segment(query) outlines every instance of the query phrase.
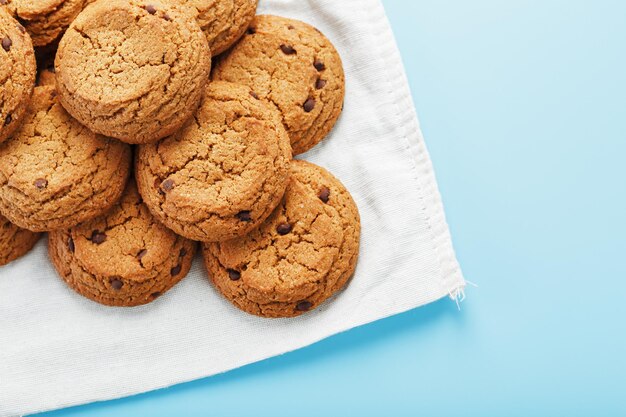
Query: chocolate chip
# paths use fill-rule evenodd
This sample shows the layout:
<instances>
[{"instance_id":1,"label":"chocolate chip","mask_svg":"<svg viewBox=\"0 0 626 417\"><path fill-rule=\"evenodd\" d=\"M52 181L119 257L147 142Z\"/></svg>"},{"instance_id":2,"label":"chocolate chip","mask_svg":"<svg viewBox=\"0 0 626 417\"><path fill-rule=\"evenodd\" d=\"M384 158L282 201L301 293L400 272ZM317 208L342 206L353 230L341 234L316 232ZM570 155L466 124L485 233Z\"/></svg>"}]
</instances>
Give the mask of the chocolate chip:
<instances>
[{"instance_id":1,"label":"chocolate chip","mask_svg":"<svg viewBox=\"0 0 626 417\"><path fill-rule=\"evenodd\" d=\"M304 300L297 303L296 308L297 311L307 311L312 307L312 303L309 301Z\"/></svg>"},{"instance_id":2,"label":"chocolate chip","mask_svg":"<svg viewBox=\"0 0 626 417\"><path fill-rule=\"evenodd\" d=\"M304 102L303 107L304 111L308 113L309 112L310 112L314 109L316 102L314 98L309 98Z\"/></svg>"},{"instance_id":3,"label":"chocolate chip","mask_svg":"<svg viewBox=\"0 0 626 417\"><path fill-rule=\"evenodd\" d=\"M291 46L289 45L281 44L280 47L283 53L287 55L296 54L296 50Z\"/></svg>"},{"instance_id":4,"label":"chocolate chip","mask_svg":"<svg viewBox=\"0 0 626 417\"><path fill-rule=\"evenodd\" d=\"M48 182L46 179L40 178L38 180L37 178L34 182L35 187L40 190L46 188L48 184Z\"/></svg>"},{"instance_id":5,"label":"chocolate chip","mask_svg":"<svg viewBox=\"0 0 626 417\"><path fill-rule=\"evenodd\" d=\"M8 52L9 51L10 51L12 44L12 40L7 36L8 37L4 37L1 42L3 49Z\"/></svg>"},{"instance_id":6,"label":"chocolate chip","mask_svg":"<svg viewBox=\"0 0 626 417\"><path fill-rule=\"evenodd\" d=\"M159 298L157 297L161 296L161 292L157 292L159 291L152 293L151 296L153 298Z\"/></svg>"},{"instance_id":7,"label":"chocolate chip","mask_svg":"<svg viewBox=\"0 0 626 417\"><path fill-rule=\"evenodd\" d=\"M281 235L285 235L289 233L292 229L292 225L289 223L281 223L283 224L279 224L276 229L278 234Z\"/></svg>"},{"instance_id":8,"label":"chocolate chip","mask_svg":"<svg viewBox=\"0 0 626 417\"><path fill-rule=\"evenodd\" d=\"M318 196L322 202L327 203L328 203L330 195L330 189L326 187L322 187L319 192Z\"/></svg>"},{"instance_id":9,"label":"chocolate chip","mask_svg":"<svg viewBox=\"0 0 626 417\"><path fill-rule=\"evenodd\" d=\"M141 261L143 257L147 254L147 250L146 249L142 249L137 255L137 259L140 261Z\"/></svg>"},{"instance_id":10,"label":"chocolate chip","mask_svg":"<svg viewBox=\"0 0 626 417\"><path fill-rule=\"evenodd\" d=\"M5 122L4 124L5 126L10 124L12 122L12 118L11 114L7 114L6 119L5 117Z\"/></svg>"},{"instance_id":11,"label":"chocolate chip","mask_svg":"<svg viewBox=\"0 0 626 417\"><path fill-rule=\"evenodd\" d=\"M256 33L256 28L252 27L249 27L246 31L247 34L251 35Z\"/></svg>"},{"instance_id":12,"label":"chocolate chip","mask_svg":"<svg viewBox=\"0 0 626 417\"><path fill-rule=\"evenodd\" d=\"M292 30L296 28L292 25L288 25L287 28L290 30Z\"/></svg>"},{"instance_id":13,"label":"chocolate chip","mask_svg":"<svg viewBox=\"0 0 626 417\"><path fill-rule=\"evenodd\" d=\"M251 216L250 211L240 211L236 216L240 221L249 222L252 220Z\"/></svg>"},{"instance_id":14,"label":"chocolate chip","mask_svg":"<svg viewBox=\"0 0 626 417\"><path fill-rule=\"evenodd\" d=\"M149 14L154 15L156 12L157 11L154 5L149 4L145 6L144 7L144 8Z\"/></svg>"},{"instance_id":15,"label":"chocolate chip","mask_svg":"<svg viewBox=\"0 0 626 417\"><path fill-rule=\"evenodd\" d=\"M240 272L233 269L227 269L227 272L229 276L230 280L235 281L239 280L241 277L241 276Z\"/></svg>"},{"instance_id":16,"label":"chocolate chip","mask_svg":"<svg viewBox=\"0 0 626 417\"><path fill-rule=\"evenodd\" d=\"M326 80L319 78L318 78L315 85L315 88L319 90L320 89L324 88L326 86L327 82Z\"/></svg>"},{"instance_id":17,"label":"chocolate chip","mask_svg":"<svg viewBox=\"0 0 626 417\"><path fill-rule=\"evenodd\" d=\"M74 253L75 249L75 245L73 240L72 237L69 237L67 242L68 248L70 252Z\"/></svg>"},{"instance_id":18,"label":"chocolate chip","mask_svg":"<svg viewBox=\"0 0 626 417\"><path fill-rule=\"evenodd\" d=\"M249 95L250 93L250 97L251 96L256 99L260 99L259 98L258 94L253 91L250 91Z\"/></svg>"},{"instance_id":19,"label":"chocolate chip","mask_svg":"<svg viewBox=\"0 0 626 417\"><path fill-rule=\"evenodd\" d=\"M185 248L182 248L179 253L179 257L181 257L181 258L187 255L188 252L187 251Z\"/></svg>"},{"instance_id":20,"label":"chocolate chip","mask_svg":"<svg viewBox=\"0 0 626 417\"><path fill-rule=\"evenodd\" d=\"M110 283L113 289L118 290L120 290L123 286L123 282L117 277L115 277L110 279Z\"/></svg>"},{"instance_id":21,"label":"chocolate chip","mask_svg":"<svg viewBox=\"0 0 626 417\"><path fill-rule=\"evenodd\" d=\"M164 20L168 21L172 21L171 17L166 13L164 13L162 17Z\"/></svg>"},{"instance_id":22,"label":"chocolate chip","mask_svg":"<svg viewBox=\"0 0 626 417\"><path fill-rule=\"evenodd\" d=\"M92 234L91 239L92 243L99 244L103 243L106 239L106 234L104 233L102 233L96 230L97 231L93 231Z\"/></svg>"},{"instance_id":23,"label":"chocolate chip","mask_svg":"<svg viewBox=\"0 0 626 417\"><path fill-rule=\"evenodd\" d=\"M16 24L18 30L23 34L27 33L26 32L26 30L23 25L22 25L18 23L17 26Z\"/></svg>"},{"instance_id":24,"label":"chocolate chip","mask_svg":"<svg viewBox=\"0 0 626 417\"><path fill-rule=\"evenodd\" d=\"M174 181L170 179L166 179L166 180L162 182L161 186L163 190L167 192L172 190L173 189L175 185Z\"/></svg>"},{"instance_id":25,"label":"chocolate chip","mask_svg":"<svg viewBox=\"0 0 626 417\"><path fill-rule=\"evenodd\" d=\"M321 60L317 59L316 58L313 64L317 71L321 71L325 70L325 65Z\"/></svg>"},{"instance_id":26,"label":"chocolate chip","mask_svg":"<svg viewBox=\"0 0 626 417\"><path fill-rule=\"evenodd\" d=\"M171 269L171 276L175 276L177 275L181 272L182 266L179 264Z\"/></svg>"}]
</instances>

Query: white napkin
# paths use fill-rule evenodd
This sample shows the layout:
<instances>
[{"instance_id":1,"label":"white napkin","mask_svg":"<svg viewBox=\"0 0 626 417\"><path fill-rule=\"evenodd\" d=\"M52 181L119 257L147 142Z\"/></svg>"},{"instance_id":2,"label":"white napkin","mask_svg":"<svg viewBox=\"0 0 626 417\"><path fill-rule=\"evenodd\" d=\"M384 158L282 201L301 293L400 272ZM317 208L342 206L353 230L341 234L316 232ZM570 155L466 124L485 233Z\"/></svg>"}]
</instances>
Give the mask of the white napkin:
<instances>
[{"instance_id":1,"label":"white napkin","mask_svg":"<svg viewBox=\"0 0 626 417\"><path fill-rule=\"evenodd\" d=\"M346 74L346 97L344 111L332 135L303 157L328 169L351 191L361 212L362 230L361 252L356 273L349 286L319 309L294 319L263 319L240 312L218 294L207 279L201 260L197 258L189 275L171 291L148 306L128 309L103 307L76 294L59 279L47 258L45 238L30 254L0 270L0 416L20 415L139 393L216 374L311 344L331 335L432 302L445 296L460 297L465 283L454 254L432 167L422 137L397 47L380 0L261 0L259 12L296 18L313 24L330 38L343 58Z\"/></svg>"}]
</instances>

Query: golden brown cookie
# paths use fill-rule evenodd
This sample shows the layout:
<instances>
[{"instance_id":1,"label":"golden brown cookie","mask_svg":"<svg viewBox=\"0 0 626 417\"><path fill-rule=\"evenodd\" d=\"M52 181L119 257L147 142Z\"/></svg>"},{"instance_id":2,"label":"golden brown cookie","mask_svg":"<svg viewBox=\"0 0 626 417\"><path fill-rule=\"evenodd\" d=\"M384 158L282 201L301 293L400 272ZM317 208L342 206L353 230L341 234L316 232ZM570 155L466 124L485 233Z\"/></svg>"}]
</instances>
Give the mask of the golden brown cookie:
<instances>
[{"instance_id":1,"label":"golden brown cookie","mask_svg":"<svg viewBox=\"0 0 626 417\"><path fill-rule=\"evenodd\" d=\"M55 90L52 86L35 87L29 110L20 129L8 140L0 146L0 212L12 222L21 227L34 231L45 231L70 227L99 215L115 204L123 192L130 170L132 156L130 146L115 140L94 134L71 117L59 103Z\"/></svg>"},{"instance_id":2,"label":"golden brown cookie","mask_svg":"<svg viewBox=\"0 0 626 417\"><path fill-rule=\"evenodd\" d=\"M207 87L201 104L195 115L181 131L159 142L139 147L136 159L136 176L140 192L155 217L176 232L191 239L202 241L220 241L244 235L262 223L279 203L287 184L291 154L289 139L281 122L280 115L268 104L252 96L247 87L224 82L212 82Z\"/></svg>"},{"instance_id":3,"label":"golden brown cookie","mask_svg":"<svg viewBox=\"0 0 626 417\"><path fill-rule=\"evenodd\" d=\"M193 17L179 6L160 0L108 0L94 2L78 16L61 40L55 61L57 84L63 106L78 120L95 132L117 138L128 143L149 143L169 135L178 130L193 113L198 104L210 70L211 60L207 40Z\"/></svg>"},{"instance_id":4,"label":"golden brown cookie","mask_svg":"<svg viewBox=\"0 0 626 417\"><path fill-rule=\"evenodd\" d=\"M42 235L18 227L9 222L6 218L0 215L0 267L7 264L29 252Z\"/></svg>"},{"instance_id":5,"label":"golden brown cookie","mask_svg":"<svg viewBox=\"0 0 626 417\"><path fill-rule=\"evenodd\" d=\"M195 243L177 235L156 221L142 201L133 181L130 181L122 199L105 215L71 229L52 232L49 236L49 256L57 271L70 287L80 294L99 303L112 306L134 306L149 303L167 291L184 277L190 269L195 249Z\"/></svg>"},{"instance_id":6,"label":"golden brown cookie","mask_svg":"<svg viewBox=\"0 0 626 417\"><path fill-rule=\"evenodd\" d=\"M242 36L256 12L258 0L175 0L178 2L190 7L191 12L193 13L206 36L213 56L220 54L231 46Z\"/></svg>"},{"instance_id":7,"label":"golden brown cookie","mask_svg":"<svg viewBox=\"0 0 626 417\"><path fill-rule=\"evenodd\" d=\"M4 2L8 10L23 23L31 37L35 46L43 46L51 43L57 39L70 24L82 9L84 0L0 0L0 3Z\"/></svg>"},{"instance_id":8,"label":"golden brown cookie","mask_svg":"<svg viewBox=\"0 0 626 417\"><path fill-rule=\"evenodd\" d=\"M36 69L35 57L32 43L23 26L10 16L4 8L0 7L0 142L5 141L20 125L28 105L35 81Z\"/></svg>"},{"instance_id":9,"label":"golden brown cookie","mask_svg":"<svg viewBox=\"0 0 626 417\"><path fill-rule=\"evenodd\" d=\"M333 127L342 110L345 89L342 62L335 48L323 34L308 24L296 20L267 15L261 15L255 17L245 35L229 52L218 59L212 75L213 80L223 80L247 85L261 98L273 103L280 112L290 137L294 155L302 153L310 149L325 137Z\"/></svg>"},{"instance_id":10,"label":"golden brown cookie","mask_svg":"<svg viewBox=\"0 0 626 417\"><path fill-rule=\"evenodd\" d=\"M357 208L351 196L342 184L326 170L313 164L302 161L293 161L291 168L292 177L282 202L269 218L258 229L243 237L219 243L208 243L203 246L204 260L210 277L218 290L237 307L249 313L266 317L292 317L313 309L344 286L354 271L359 250L360 222Z\"/></svg>"}]
</instances>

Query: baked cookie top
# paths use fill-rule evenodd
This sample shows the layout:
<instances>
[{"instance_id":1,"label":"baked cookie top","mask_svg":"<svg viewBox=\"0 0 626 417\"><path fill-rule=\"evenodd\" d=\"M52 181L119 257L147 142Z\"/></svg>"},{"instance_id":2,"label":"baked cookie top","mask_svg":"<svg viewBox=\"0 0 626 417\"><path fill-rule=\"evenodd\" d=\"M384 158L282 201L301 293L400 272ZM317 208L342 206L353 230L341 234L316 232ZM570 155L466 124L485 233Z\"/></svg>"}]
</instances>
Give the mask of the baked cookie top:
<instances>
[{"instance_id":1,"label":"baked cookie top","mask_svg":"<svg viewBox=\"0 0 626 417\"><path fill-rule=\"evenodd\" d=\"M258 0L174 0L180 3L190 7L199 24L207 38L212 55L215 56L226 50L236 42L244 33L250 22L255 16Z\"/></svg>"},{"instance_id":2,"label":"baked cookie top","mask_svg":"<svg viewBox=\"0 0 626 417\"><path fill-rule=\"evenodd\" d=\"M109 305L130 306L144 304L153 300L161 295L186 275L190 269L195 249L195 243L176 235L156 220L143 203L134 182L130 181L122 198L113 208L104 215L68 230L61 230L50 233L49 253L52 260L60 274L72 288L83 295L101 303Z\"/></svg>"},{"instance_id":3,"label":"baked cookie top","mask_svg":"<svg viewBox=\"0 0 626 417\"><path fill-rule=\"evenodd\" d=\"M158 0L111 0L94 2L77 17L61 40L55 62L58 89L64 106L77 119L94 131L130 143L148 143L172 134L190 117L198 104L210 70L211 58L206 38L193 17L186 11L170 2Z\"/></svg>"},{"instance_id":4,"label":"baked cookie top","mask_svg":"<svg viewBox=\"0 0 626 417\"><path fill-rule=\"evenodd\" d=\"M291 139L293 151L296 155L307 151L324 138L330 131L341 113L345 91L344 73L341 60L335 48L325 36L312 26L296 20L270 15L260 15L255 17L245 35L232 49L217 60L212 76L216 80L223 80L248 85L257 96L270 102L279 110Z\"/></svg>"},{"instance_id":5,"label":"baked cookie top","mask_svg":"<svg viewBox=\"0 0 626 417\"><path fill-rule=\"evenodd\" d=\"M54 86L35 87L29 110L20 129L8 140L0 146L0 212L18 226L35 231L45 231L68 227L99 215L113 205L122 194L130 169L132 155L130 147L118 141L94 134L69 115L59 103Z\"/></svg>"},{"instance_id":6,"label":"baked cookie top","mask_svg":"<svg viewBox=\"0 0 626 417\"><path fill-rule=\"evenodd\" d=\"M70 24L82 9L84 4L84 0L0 0L0 4L4 1L8 10L16 17L22 21L31 36L34 46L43 46L49 44L58 38L62 33Z\"/></svg>"},{"instance_id":7,"label":"baked cookie top","mask_svg":"<svg viewBox=\"0 0 626 417\"><path fill-rule=\"evenodd\" d=\"M0 7L0 142L4 141L19 127L29 102L35 81L36 71L36 65L33 47L31 40L24 27L13 18L4 8Z\"/></svg>"},{"instance_id":8,"label":"baked cookie top","mask_svg":"<svg viewBox=\"0 0 626 417\"><path fill-rule=\"evenodd\" d=\"M0 215L0 266L5 265L22 256L32 249L41 236L39 233L32 232L18 227L8 221L4 216Z\"/></svg>"},{"instance_id":9,"label":"baked cookie top","mask_svg":"<svg viewBox=\"0 0 626 417\"><path fill-rule=\"evenodd\" d=\"M266 103L253 97L247 87L224 82L212 82L207 86L200 108L182 130L158 143L139 146L136 159L136 175L140 191L154 215L174 231L191 239L203 241L221 241L246 234L266 219L279 202L287 185L291 155L289 140L277 112Z\"/></svg>"},{"instance_id":10,"label":"baked cookie top","mask_svg":"<svg viewBox=\"0 0 626 417\"><path fill-rule=\"evenodd\" d=\"M343 185L325 170L307 162L292 161L291 180L281 203L268 219L258 229L243 237L219 243L210 243L203 246L204 259L209 275L220 292L238 307L252 314L268 317L289 317L298 315L315 307L341 288L353 273L359 246L360 225L356 206Z\"/></svg>"}]
</instances>

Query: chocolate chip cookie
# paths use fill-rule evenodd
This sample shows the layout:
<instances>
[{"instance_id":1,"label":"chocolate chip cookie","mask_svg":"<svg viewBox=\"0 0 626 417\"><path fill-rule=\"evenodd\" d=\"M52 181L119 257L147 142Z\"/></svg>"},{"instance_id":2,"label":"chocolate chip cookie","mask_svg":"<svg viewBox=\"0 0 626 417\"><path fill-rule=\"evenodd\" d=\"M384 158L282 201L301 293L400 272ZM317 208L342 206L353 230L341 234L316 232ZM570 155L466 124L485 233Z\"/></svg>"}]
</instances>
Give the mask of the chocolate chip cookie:
<instances>
[{"instance_id":1,"label":"chocolate chip cookie","mask_svg":"<svg viewBox=\"0 0 626 417\"><path fill-rule=\"evenodd\" d=\"M218 59L212 75L213 79L234 82L246 85L259 97L272 103L282 114L284 123L290 136L293 152L297 155L310 149L325 137L333 127L342 110L345 89L344 74L341 60L335 48L323 34L308 24L296 20L275 16L261 15L255 17L243 38L227 53Z\"/></svg>"},{"instance_id":2,"label":"chocolate chip cookie","mask_svg":"<svg viewBox=\"0 0 626 417\"><path fill-rule=\"evenodd\" d=\"M17 18L21 21L30 35L35 46L42 46L50 44L57 39L70 24L82 9L84 0L0 0L0 3L5 3L8 10Z\"/></svg>"},{"instance_id":3,"label":"chocolate chip cookie","mask_svg":"<svg viewBox=\"0 0 626 417\"><path fill-rule=\"evenodd\" d=\"M119 203L106 214L98 218L70 229L52 232L49 236L49 256L58 273L70 287L80 294L99 303L112 306L135 306L151 302L166 292L186 275L190 269L195 249L195 243L177 235L156 221L142 201L132 180Z\"/></svg>"},{"instance_id":4,"label":"chocolate chip cookie","mask_svg":"<svg viewBox=\"0 0 626 417\"><path fill-rule=\"evenodd\" d=\"M0 215L0 267L7 264L29 252L42 235L18 227L9 222L6 218Z\"/></svg>"},{"instance_id":5,"label":"chocolate chip cookie","mask_svg":"<svg viewBox=\"0 0 626 417\"><path fill-rule=\"evenodd\" d=\"M194 240L205 241L220 241L244 235L262 223L279 203L287 184L291 154L289 140L278 113L266 103L253 96L247 87L225 82L212 82L207 87L201 104L195 115L181 131L155 144L139 146L136 159L136 177L140 191L147 205L157 218L177 233Z\"/></svg>"},{"instance_id":6,"label":"chocolate chip cookie","mask_svg":"<svg viewBox=\"0 0 626 417\"><path fill-rule=\"evenodd\" d=\"M255 16L258 0L174 0L189 7L191 12L193 13L206 36L213 56L220 54L234 44L244 33L250 22Z\"/></svg>"},{"instance_id":7,"label":"chocolate chip cookie","mask_svg":"<svg viewBox=\"0 0 626 417\"><path fill-rule=\"evenodd\" d=\"M0 142L5 141L19 126L26 111L35 82L36 70L35 56L32 43L23 26L10 16L4 8L0 7Z\"/></svg>"},{"instance_id":8,"label":"chocolate chip cookie","mask_svg":"<svg viewBox=\"0 0 626 417\"><path fill-rule=\"evenodd\" d=\"M49 86L35 87L29 109L19 130L9 139L0 145L0 212L14 224L33 231L45 231L70 227L101 214L113 205L122 194L130 171L132 155L129 145L93 133L70 116L59 103L55 88Z\"/></svg>"},{"instance_id":9,"label":"chocolate chip cookie","mask_svg":"<svg viewBox=\"0 0 626 417\"><path fill-rule=\"evenodd\" d=\"M196 109L210 70L211 58L207 40L194 18L181 6L162 0L110 0L95 2L80 13L61 40L55 61L57 85L63 106L78 120L95 132L122 140L128 143L149 143L172 134L180 128Z\"/></svg>"},{"instance_id":10,"label":"chocolate chip cookie","mask_svg":"<svg viewBox=\"0 0 626 417\"><path fill-rule=\"evenodd\" d=\"M326 170L313 164L302 161L293 161L291 165L291 180L281 203L268 219L258 229L243 237L219 243L207 243L202 247L206 268L217 289L236 306L249 313L266 317L292 317L313 309L344 286L354 271L359 250L360 222L357 208L351 196L342 184Z\"/></svg>"}]
</instances>

